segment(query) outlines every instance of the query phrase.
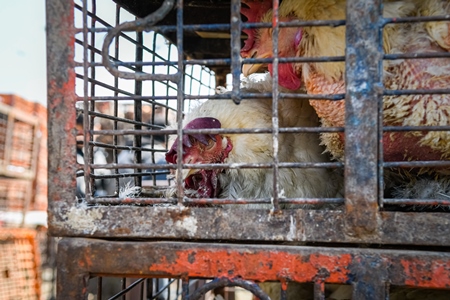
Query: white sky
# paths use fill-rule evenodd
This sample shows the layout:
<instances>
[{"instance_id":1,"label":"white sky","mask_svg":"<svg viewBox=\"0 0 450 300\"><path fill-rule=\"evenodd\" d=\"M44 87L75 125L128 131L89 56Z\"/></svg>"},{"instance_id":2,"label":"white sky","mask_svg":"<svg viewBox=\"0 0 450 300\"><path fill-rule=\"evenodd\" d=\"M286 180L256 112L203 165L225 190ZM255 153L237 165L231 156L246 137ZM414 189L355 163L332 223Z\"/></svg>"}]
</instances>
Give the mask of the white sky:
<instances>
[{"instance_id":1,"label":"white sky","mask_svg":"<svg viewBox=\"0 0 450 300\"><path fill-rule=\"evenodd\" d=\"M31 101L39 102L46 106L47 102L46 63L45 0L24 0L14 1L0 0L0 2L8 2L7 5L3 5L0 11L0 93L9 94L15 94ZM114 18L114 12L115 6L113 1L108 1L108 5L100 11L106 15L110 15ZM106 4L101 1L98 4ZM104 13L106 11L110 14Z\"/></svg>"},{"instance_id":2,"label":"white sky","mask_svg":"<svg viewBox=\"0 0 450 300\"><path fill-rule=\"evenodd\" d=\"M46 95L47 91L46 82L45 15L45 0L24 0L14 1L0 0L2 4L0 12L0 93L16 94L28 100L38 102L46 105Z\"/></svg>"}]
</instances>

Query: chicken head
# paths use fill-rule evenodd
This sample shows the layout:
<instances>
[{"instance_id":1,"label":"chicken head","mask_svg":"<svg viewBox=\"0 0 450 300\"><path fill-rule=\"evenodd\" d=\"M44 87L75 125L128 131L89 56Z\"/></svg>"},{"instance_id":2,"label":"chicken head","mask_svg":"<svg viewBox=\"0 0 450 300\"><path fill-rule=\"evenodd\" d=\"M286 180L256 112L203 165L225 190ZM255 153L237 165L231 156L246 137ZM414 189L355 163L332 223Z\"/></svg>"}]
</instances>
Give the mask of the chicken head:
<instances>
[{"instance_id":1,"label":"chicken head","mask_svg":"<svg viewBox=\"0 0 450 300\"><path fill-rule=\"evenodd\" d=\"M228 156L233 147L230 139L219 134L192 134L188 135L184 135L182 139L183 145L182 164L206 164L223 163ZM221 169L188 169L183 171L182 176L184 183L184 187L188 196L203 198L213 198L219 196L221 189L218 178L218 174L224 171ZM221 122L214 118L206 117L204 118L198 118L193 120L186 125L183 129L214 129L221 128ZM171 148L166 154L166 160L168 163L177 164L179 155L177 153L178 141L175 141Z\"/></svg>"},{"instance_id":2,"label":"chicken head","mask_svg":"<svg viewBox=\"0 0 450 300\"><path fill-rule=\"evenodd\" d=\"M241 57L246 58L273 58L273 28L260 28L251 30L243 30L248 36L244 46L241 50ZM299 47L300 41L302 40L303 32L301 28L285 27L279 28L278 51L278 57L295 57ZM240 12L249 20L246 22L272 22L271 4L271 0L264 0L261 5L255 4L255 1L243 1L244 4L248 5L250 9L243 7ZM294 63L279 63L278 72L279 84L284 87L290 90L296 90L300 88L302 83L299 75L294 69ZM255 64L243 64L243 75L247 76L260 70L264 64L253 63ZM280 22L288 22L293 18L280 16L279 19ZM272 75L273 73L273 64L268 64L267 68Z\"/></svg>"}]
</instances>

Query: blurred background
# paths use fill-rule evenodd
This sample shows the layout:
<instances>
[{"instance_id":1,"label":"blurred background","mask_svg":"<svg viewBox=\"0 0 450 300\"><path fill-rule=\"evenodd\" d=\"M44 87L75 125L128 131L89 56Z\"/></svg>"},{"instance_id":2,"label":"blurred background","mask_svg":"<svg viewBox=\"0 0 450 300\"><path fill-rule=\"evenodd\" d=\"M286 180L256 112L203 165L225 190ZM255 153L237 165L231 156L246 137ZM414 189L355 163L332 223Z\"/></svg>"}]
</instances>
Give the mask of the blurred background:
<instances>
[{"instance_id":1,"label":"blurred background","mask_svg":"<svg viewBox=\"0 0 450 300\"><path fill-rule=\"evenodd\" d=\"M15 2L10 2L0 8L0 38L2 42L0 49L1 70L0 75L0 299L55 299L55 239L47 237L47 109L46 60L45 1L22 0Z\"/></svg>"}]
</instances>

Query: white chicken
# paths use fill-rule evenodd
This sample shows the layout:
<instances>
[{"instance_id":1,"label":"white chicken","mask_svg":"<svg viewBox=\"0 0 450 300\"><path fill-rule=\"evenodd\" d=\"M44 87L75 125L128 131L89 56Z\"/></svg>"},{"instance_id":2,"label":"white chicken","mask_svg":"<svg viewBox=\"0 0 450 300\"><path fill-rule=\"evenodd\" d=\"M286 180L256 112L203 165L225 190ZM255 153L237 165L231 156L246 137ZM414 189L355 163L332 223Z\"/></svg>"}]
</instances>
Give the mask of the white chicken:
<instances>
[{"instance_id":1,"label":"white chicken","mask_svg":"<svg viewBox=\"0 0 450 300\"><path fill-rule=\"evenodd\" d=\"M272 134L200 134L184 135L183 140L183 156L177 153L176 141L166 155L167 162L175 164L180 157L185 164L232 163L273 163L273 149ZM214 169L194 169L186 170L182 173L185 192L187 196L199 198L225 198L229 199L262 198L272 197L273 189L273 168L227 169L222 170ZM235 128L251 129L256 128L272 128L272 99L245 99L238 106L230 99L225 100L208 100L188 113L183 122L185 129L218 128L230 129ZM278 177L280 196L288 198L317 197L335 197L340 194L342 186L342 178L339 171L322 168L280 168ZM323 149L320 145L319 136L315 133L279 133L279 162L329 162L328 156L323 154ZM319 125L319 120L313 109L308 102L300 99L281 99L279 103L279 127L310 127ZM259 93L265 84L249 82L242 92ZM254 85L259 85L259 90L254 89Z\"/></svg>"}]
</instances>

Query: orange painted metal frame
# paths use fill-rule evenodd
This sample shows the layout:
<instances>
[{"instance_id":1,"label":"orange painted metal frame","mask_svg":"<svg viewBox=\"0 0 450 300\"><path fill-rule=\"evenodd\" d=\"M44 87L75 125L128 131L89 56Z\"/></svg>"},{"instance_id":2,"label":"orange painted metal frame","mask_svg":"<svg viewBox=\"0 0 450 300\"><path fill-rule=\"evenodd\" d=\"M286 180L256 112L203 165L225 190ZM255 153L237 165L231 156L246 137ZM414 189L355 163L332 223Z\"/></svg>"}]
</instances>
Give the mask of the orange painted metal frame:
<instances>
[{"instance_id":1,"label":"orange painted metal frame","mask_svg":"<svg viewBox=\"0 0 450 300\"><path fill-rule=\"evenodd\" d=\"M185 242L160 242L110 241L76 238L63 238L59 245L58 263L66 264L66 268L60 269L58 275L59 299L84 299L87 280L90 276L99 275L134 277L176 277L184 279L191 278L238 278L260 282L268 281L330 283L351 284L353 288L353 299L384 299L389 286L398 286L440 289L450 288L450 253L421 251L349 248L314 247L281 245L211 244ZM373 298L366 298L369 294ZM68 261L74 262L67 265Z\"/></svg>"}]
</instances>

